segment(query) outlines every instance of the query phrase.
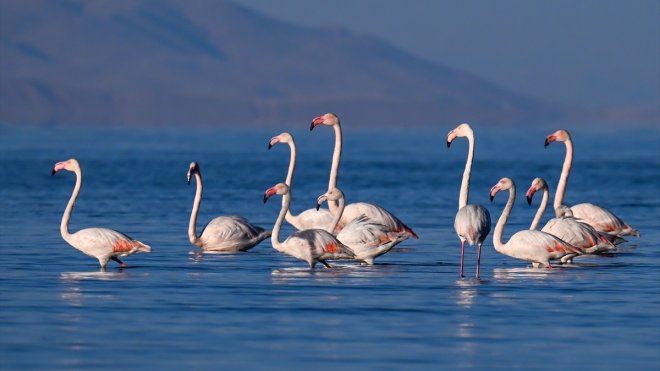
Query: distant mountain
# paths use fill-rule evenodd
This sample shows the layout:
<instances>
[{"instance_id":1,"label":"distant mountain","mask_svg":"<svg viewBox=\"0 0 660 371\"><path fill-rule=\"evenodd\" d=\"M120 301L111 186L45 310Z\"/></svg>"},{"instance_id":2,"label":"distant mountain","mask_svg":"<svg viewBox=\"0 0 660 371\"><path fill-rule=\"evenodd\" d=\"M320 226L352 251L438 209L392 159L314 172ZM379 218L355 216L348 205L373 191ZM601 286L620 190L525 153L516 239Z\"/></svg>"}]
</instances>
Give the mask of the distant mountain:
<instances>
[{"instance_id":1,"label":"distant mountain","mask_svg":"<svg viewBox=\"0 0 660 371\"><path fill-rule=\"evenodd\" d=\"M278 124L308 121L315 115L331 111L353 125L382 124L435 124L452 125L461 120L499 123L548 118L559 113L553 107L503 89L475 76L420 59L374 38L352 34L340 29L318 29L290 25L229 2L213 0L115 0L1 0L0 6L0 122L152 125L173 124L199 125Z\"/></svg>"}]
</instances>

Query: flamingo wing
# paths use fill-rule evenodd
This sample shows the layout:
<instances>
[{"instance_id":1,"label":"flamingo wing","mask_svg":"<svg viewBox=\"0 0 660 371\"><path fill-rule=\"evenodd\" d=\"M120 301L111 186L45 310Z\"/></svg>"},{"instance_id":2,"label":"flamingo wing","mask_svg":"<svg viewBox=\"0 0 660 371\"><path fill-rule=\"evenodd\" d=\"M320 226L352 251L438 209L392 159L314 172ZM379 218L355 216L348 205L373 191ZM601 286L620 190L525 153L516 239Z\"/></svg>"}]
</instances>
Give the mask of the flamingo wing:
<instances>
[{"instance_id":1,"label":"flamingo wing","mask_svg":"<svg viewBox=\"0 0 660 371\"><path fill-rule=\"evenodd\" d=\"M300 230L311 229L323 229L327 228L332 223L333 217L329 210L325 209L309 209L300 213L297 217L297 225L291 224L295 227Z\"/></svg>"},{"instance_id":2,"label":"flamingo wing","mask_svg":"<svg viewBox=\"0 0 660 371\"><path fill-rule=\"evenodd\" d=\"M292 249L291 255L300 259L305 260L309 257L313 260L353 259L355 255L351 249L339 241L336 237L324 230L318 229L309 229L296 232L287 238L285 242L286 246Z\"/></svg>"},{"instance_id":3,"label":"flamingo wing","mask_svg":"<svg viewBox=\"0 0 660 371\"><path fill-rule=\"evenodd\" d=\"M213 219L205 226L201 233L201 237L206 243L217 242L222 242L243 241L253 239L260 235L265 229L253 225L246 219L240 216L221 216Z\"/></svg>"},{"instance_id":4,"label":"flamingo wing","mask_svg":"<svg viewBox=\"0 0 660 371\"><path fill-rule=\"evenodd\" d=\"M514 234L506 244L511 249L516 252L512 256L519 259L531 261L542 262L545 260L556 260L568 255L579 255L584 252L576 247L550 234L544 232L533 230L523 230Z\"/></svg>"},{"instance_id":5,"label":"flamingo wing","mask_svg":"<svg viewBox=\"0 0 660 371\"><path fill-rule=\"evenodd\" d=\"M586 223L581 222L572 217L566 217L562 218L554 218L549 220L543 228L542 231L550 234L570 244L585 250L589 253L608 251L614 250L615 246L602 234Z\"/></svg>"},{"instance_id":6,"label":"flamingo wing","mask_svg":"<svg viewBox=\"0 0 660 371\"><path fill-rule=\"evenodd\" d=\"M639 232L625 223L616 215L607 209L590 203L581 203L570 208L574 217L581 219L598 231L614 235L639 235Z\"/></svg>"},{"instance_id":7,"label":"flamingo wing","mask_svg":"<svg viewBox=\"0 0 660 371\"><path fill-rule=\"evenodd\" d=\"M135 240L123 233L107 228L87 228L74 233L72 236L71 244L78 249L89 256L96 257L124 256L132 254L136 252L151 252L151 247L139 241Z\"/></svg>"},{"instance_id":8,"label":"flamingo wing","mask_svg":"<svg viewBox=\"0 0 660 371\"><path fill-rule=\"evenodd\" d=\"M400 220L394 215L385 209L375 204L363 202L359 202L355 203L352 203L346 206L340 220L340 226L344 226L351 222L351 221L364 215L365 216L374 222L384 225L392 232L399 233L418 238L417 234L409 227Z\"/></svg>"},{"instance_id":9,"label":"flamingo wing","mask_svg":"<svg viewBox=\"0 0 660 371\"><path fill-rule=\"evenodd\" d=\"M487 209L480 205L468 204L457 211L454 225L457 235L463 238L471 245L482 243L491 231L491 220L490 215Z\"/></svg>"}]
</instances>

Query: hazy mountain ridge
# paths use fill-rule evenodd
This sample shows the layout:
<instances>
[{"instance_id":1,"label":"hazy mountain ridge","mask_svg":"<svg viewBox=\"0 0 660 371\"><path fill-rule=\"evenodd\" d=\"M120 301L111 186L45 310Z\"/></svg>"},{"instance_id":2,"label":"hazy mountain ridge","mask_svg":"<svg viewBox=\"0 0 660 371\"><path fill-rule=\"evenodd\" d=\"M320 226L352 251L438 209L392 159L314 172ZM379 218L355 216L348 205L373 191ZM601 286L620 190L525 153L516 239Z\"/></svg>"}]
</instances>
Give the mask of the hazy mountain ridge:
<instances>
[{"instance_id":1,"label":"hazy mountain ridge","mask_svg":"<svg viewBox=\"0 0 660 371\"><path fill-rule=\"evenodd\" d=\"M179 2L169 0L81 1L4 1L0 2L0 120L8 122L105 124L110 123L157 125L164 124L217 125L243 123L275 123L309 119L311 115L333 111L357 124L417 124L460 121L507 122L555 117L562 113L556 108L505 90L472 75L437 65L410 55L379 40L336 29L315 29L286 24L229 2L206 0Z\"/></svg>"}]
</instances>

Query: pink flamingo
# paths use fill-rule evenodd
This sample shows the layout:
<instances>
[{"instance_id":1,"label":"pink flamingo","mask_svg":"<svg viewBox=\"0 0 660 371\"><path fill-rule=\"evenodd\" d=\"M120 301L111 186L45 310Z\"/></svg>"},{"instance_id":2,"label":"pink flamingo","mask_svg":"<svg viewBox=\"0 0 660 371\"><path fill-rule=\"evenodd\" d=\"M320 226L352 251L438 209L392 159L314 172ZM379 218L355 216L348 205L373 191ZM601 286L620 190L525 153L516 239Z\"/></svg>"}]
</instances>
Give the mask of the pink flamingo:
<instances>
[{"instance_id":1,"label":"pink flamingo","mask_svg":"<svg viewBox=\"0 0 660 371\"><path fill-rule=\"evenodd\" d=\"M352 250L355 254L355 260L361 261L369 265L373 265L375 258L388 252L395 246L407 238L402 234L391 232L389 228L368 218L361 216L349 222L336 236L337 239ZM325 201L337 202L338 206L336 213L336 222L325 227L328 232L333 232L339 219L345 208L345 200L343 192L339 188L334 188L317 198L317 209Z\"/></svg>"},{"instance_id":2,"label":"pink flamingo","mask_svg":"<svg viewBox=\"0 0 660 371\"><path fill-rule=\"evenodd\" d=\"M392 231L406 237L411 237L418 238L416 233L390 212L379 206L374 204L362 202L348 204L345 208L336 230L339 230L351 221L363 215L375 222L384 225ZM339 163L341 158L342 146L342 132L340 122L337 116L331 113L327 113L313 119L309 130L321 124L333 127L335 134L335 143L331 168L328 186L328 191L336 188L337 182ZM335 214L337 209L336 202L329 202L328 206L331 213Z\"/></svg>"},{"instance_id":3,"label":"pink flamingo","mask_svg":"<svg viewBox=\"0 0 660 371\"><path fill-rule=\"evenodd\" d=\"M73 247L87 255L98 259L102 271L105 271L109 260L115 261L123 267L127 266L117 257L130 255L139 252L151 252L151 247L120 232L106 228L86 228L72 234L69 232L68 227L73 207L81 189L82 181L82 170L76 158L61 162L55 163L51 176L61 170L73 171L76 175L76 182L73 192L62 217L60 229L63 239Z\"/></svg>"},{"instance_id":4,"label":"pink flamingo","mask_svg":"<svg viewBox=\"0 0 660 371\"><path fill-rule=\"evenodd\" d=\"M568 243L581 249L590 254L611 251L617 249L610 240L617 237L598 232L589 225L569 216L550 219L541 230L542 231L553 235ZM534 194L541 190L543 191L542 200L530 227L530 230L536 230L541 218L547 207L549 196L549 190L546 181L540 177L533 180L531 185L527 192L526 197L530 206Z\"/></svg>"},{"instance_id":5,"label":"pink flamingo","mask_svg":"<svg viewBox=\"0 0 660 371\"><path fill-rule=\"evenodd\" d=\"M334 236L325 230L319 229L309 229L298 231L289 236L284 242L279 242L279 236L282 224L290 205L291 199L288 186L283 183L279 183L274 186L266 190L263 199L265 203L272 196L276 194L283 196L281 210L275 223L271 237L272 247L281 252L305 261L309 264L310 268L314 268L318 261L330 269L330 265L325 260L345 259L350 260L356 259L353 251L342 243ZM336 215L332 222L334 224L338 222L340 216Z\"/></svg>"},{"instance_id":6,"label":"pink flamingo","mask_svg":"<svg viewBox=\"0 0 660 371\"><path fill-rule=\"evenodd\" d=\"M453 140L458 137L466 137L469 145L467 159L460 190L458 211L455 217L454 228L461 242L460 277L463 277L464 247L466 240L470 246L477 244L478 248L478 256L476 272L476 277L479 278L479 273L481 250L483 242L489 233L491 228L491 220L489 212L483 206L474 204L468 204L468 200L471 170L473 161L474 147L474 136L473 131L469 124L463 123L448 133L447 140L447 147L449 148Z\"/></svg>"},{"instance_id":7,"label":"pink flamingo","mask_svg":"<svg viewBox=\"0 0 660 371\"><path fill-rule=\"evenodd\" d=\"M329 210L323 209L309 209L302 212L297 216L292 214L288 209L285 219L287 222L299 230L310 229L325 229L332 221L333 217ZM294 140L291 134L285 132L273 137L269 142L268 149L270 149L277 143L284 143L289 145L290 151L290 161L285 182L291 190L293 176L296 164L296 149Z\"/></svg>"},{"instance_id":8,"label":"pink flamingo","mask_svg":"<svg viewBox=\"0 0 660 371\"><path fill-rule=\"evenodd\" d=\"M598 231L617 236L632 235L639 237L641 233L624 222L612 212L602 207L589 203L581 203L570 207L573 216L584 221ZM564 142L566 147L566 154L553 205L556 211L560 210L563 203L569 174L572 166L573 156L573 144L569 133L565 130L559 130L545 137L545 148L551 143L557 141Z\"/></svg>"},{"instance_id":9,"label":"pink flamingo","mask_svg":"<svg viewBox=\"0 0 660 371\"><path fill-rule=\"evenodd\" d=\"M204 227L200 236L196 235L196 226L199 208L201 201L203 189L202 179L200 167L196 162L191 162L187 175L187 181L189 185L193 176L196 178L197 187L190 219L188 233L190 242L205 251L230 252L246 251L255 246L262 241L270 236L271 232L262 228L253 225L243 217L239 216L220 216L213 219Z\"/></svg>"},{"instance_id":10,"label":"pink flamingo","mask_svg":"<svg viewBox=\"0 0 660 371\"><path fill-rule=\"evenodd\" d=\"M493 243L496 251L509 256L522 260L531 261L535 268L542 267L552 268L549 261L552 260L561 260L562 263L568 262L575 256L585 253L578 248L550 234L544 232L533 230L525 230L519 231L510 237L509 241L505 243L502 242L502 237L505 225L512 209L515 201L516 190L514 182L508 178L502 178L496 185L491 188L490 195L491 203L496 194L501 190L509 190L509 197L505 207L495 227L493 238Z\"/></svg>"}]
</instances>

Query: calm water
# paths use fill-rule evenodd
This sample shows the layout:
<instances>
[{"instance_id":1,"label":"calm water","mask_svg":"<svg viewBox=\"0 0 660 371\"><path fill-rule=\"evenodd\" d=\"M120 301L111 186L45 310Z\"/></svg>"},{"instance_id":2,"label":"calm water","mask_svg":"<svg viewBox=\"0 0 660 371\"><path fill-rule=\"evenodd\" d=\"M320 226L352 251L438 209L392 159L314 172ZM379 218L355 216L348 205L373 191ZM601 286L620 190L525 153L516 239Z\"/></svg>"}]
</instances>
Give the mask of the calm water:
<instances>
[{"instance_id":1,"label":"calm water","mask_svg":"<svg viewBox=\"0 0 660 371\"><path fill-rule=\"evenodd\" d=\"M0 226L2 255L0 262L0 369L144 368L309 369L366 368L370 369L493 368L555 368L656 369L660 368L660 257L660 163L658 130L642 135L638 130L607 132L572 129L577 152L566 200L568 204L589 201L608 207L642 232L610 257L579 257L574 265L543 271L495 252L489 235L482 257L482 279L457 279L460 244L452 228L467 145L458 139L448 151L444 141L453 124L430 129L368 133L344 128L345 148L339 183L350 201L369 200L385 206L417 231L421 239L407 241L369 267L342 262L331 269L308 269L304 263L274 251L267 240L245 254L199 254L187 241L187 227L195 186L184 183L189 161L200 162L206 188L200 214L201 224L222 213L240 213L256 224L271 227L280 207L279 199L262 205L263 190L284 179L289 153L283 144L267 151L267 140L282 129L262 129L249 132L144 131L0 128ZM562 143L543 148L543 139L550 129L525 129L524 133L490 130L476 125L477 149L472 182L471 202L486 204L495 220L500 214L507 197L500 194L491 205L487 190L505 175L516 180L520 193L504 237L529 225L535 209L526 205L523 194L535 176L546 177L554 191L565 151ZM97 262L65 244L59 233L60 218L76 179L70 172L49 176L54 162L78 157L84 171L83 189L72 217L71 230L100 225L117 229L151 245L154 252L126 257L129 268L120 270L112 261L107 273L100 273ZM314 207L316 197L325 191L333 142L332 130L321 126L310 133L305 122L291 131L297 139L299 155L293 211ZM467 249L466 272L473 275L477 249Z\"/></svg>"}]
</instances>

